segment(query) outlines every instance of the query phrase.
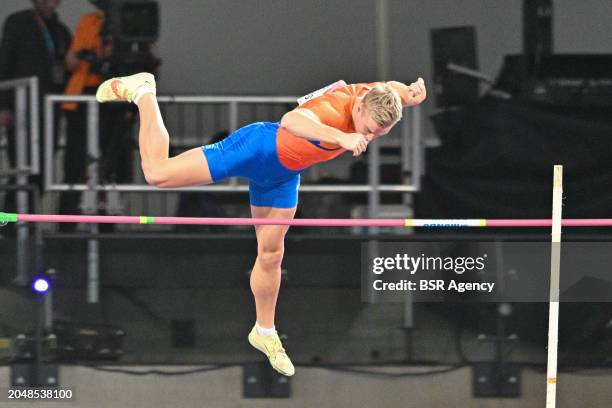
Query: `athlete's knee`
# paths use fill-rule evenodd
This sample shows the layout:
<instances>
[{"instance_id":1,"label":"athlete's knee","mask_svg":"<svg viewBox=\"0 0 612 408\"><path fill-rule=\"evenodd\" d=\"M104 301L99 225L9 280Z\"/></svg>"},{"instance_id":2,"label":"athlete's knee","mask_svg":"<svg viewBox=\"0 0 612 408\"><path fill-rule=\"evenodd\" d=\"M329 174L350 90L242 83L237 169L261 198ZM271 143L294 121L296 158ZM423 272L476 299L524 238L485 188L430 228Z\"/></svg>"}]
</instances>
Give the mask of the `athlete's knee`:
<instances>
[{"instance_id":1,"label":"athlete's knee","mask_svg":"<svg viewBox=\"0 0 612 408\"><path fill-rule=\"evenodd\" d=\"M143 164L143 171L146 182L151 185L161 188L163 188L167 186L169 179L167 174L162 169L158 169L150 167L145 167Z\"/></svg>"},{"instance_id":2,"label":"athlete's knee","mask_svg":"<svg viewBox=\"0 0 612 408\"><path fill-rule=\"evenodd\" d=\"M258 260L261 265L266 269L277 269L281 266L283 258L284 252L284 248L282 244L280 245L261 246L258 250Z\"/></svg>"}]
</instances>

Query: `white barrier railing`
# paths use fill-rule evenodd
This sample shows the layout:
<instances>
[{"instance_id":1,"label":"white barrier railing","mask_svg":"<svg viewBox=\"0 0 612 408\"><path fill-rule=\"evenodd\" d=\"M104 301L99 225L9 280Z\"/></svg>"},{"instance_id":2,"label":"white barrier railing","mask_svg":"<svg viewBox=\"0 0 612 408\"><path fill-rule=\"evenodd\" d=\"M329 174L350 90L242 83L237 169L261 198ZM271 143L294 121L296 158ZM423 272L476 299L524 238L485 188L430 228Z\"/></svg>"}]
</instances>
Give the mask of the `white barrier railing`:
<instances>
[{"instance_id":1,"label":"white barrier railing","mask_svg":"<svg viewBox=\"0 0 612 408\"><path fill-rule=\"evenodd\" d=\"M15 90L14 102L15 152L15 162L12 168L4 170L2 174L8 176L15 176L17 186L24 189L17 189L16 197L17 211L28 211L29 201L27 188L29 183L28 175L38 175L40 170L39 157L39 86L37 77L30 77L4 81L0 81L0 91ZM16 233L17 239L17 273L15 281L20 284L25 284L29 281L31 259L28 242L30 234L27 225L18 224Z\"/></svg>"},{"instance_id":2,"label":"white barrier railing","mask_svg":"<svg viewBox=\"0 0 612 408\"><path fill-rule=\"evenodd\" d=\"M232 182L209 186L200 186L176 189L161 189L145 184L111 184L103 185L98 183L98 171L97 164L100 154L98 129L99 115L98 103L93 96L47 95L45 103L45 162L47 167L45 171L45 188L49 191L84 191L153 192L191 192L195 191L218 192L243 192L248 190L247 186ZM87 151L92 160L88 167L89 181L85 184L69 184L57 182L54 178L52 160L54 141L54 104L62 102L87 103ZM417 192L420 187L422 144L420 110L417 106L408 110L408 114L401 124L402 154L402 170L404 174L410 174L411 182L407 184L383 185L379 183L335 185L315 184L302 184L300 192L352 193L379 192ZM194 104L228 104L229 132L239 128L239 105L248 104L263 104L296 103L296 97L232 96L158 96L158 103ZM370 157L370 169L380 165L378 155L373 153Z\"/></svg>"}]
</instances>

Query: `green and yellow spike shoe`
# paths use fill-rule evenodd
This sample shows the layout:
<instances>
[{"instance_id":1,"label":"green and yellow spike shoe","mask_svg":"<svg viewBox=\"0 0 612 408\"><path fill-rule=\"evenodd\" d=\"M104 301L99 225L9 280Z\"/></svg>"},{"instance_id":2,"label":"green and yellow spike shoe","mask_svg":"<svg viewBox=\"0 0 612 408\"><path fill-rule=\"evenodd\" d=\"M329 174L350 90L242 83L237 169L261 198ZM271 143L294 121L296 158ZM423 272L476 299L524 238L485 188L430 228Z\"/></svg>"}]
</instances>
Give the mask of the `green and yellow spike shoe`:
<instances>
[{"instance_id":1,"label":"green and yellow spike shoe","mask_svg":"<svg viewBox=\"0 0 612 408\"><path fill-rule=\"evenodd\" d=\"M279 337L277 334L270 336L262 336L258 334L255 325L248 336L248 341L252 346L263 353L267 356L272 367L280 373L286 376L293 376L295 372L295 369L290 359L287 355Z\"/></svg>"},{"instance_id":2,"label":"green and yellow spike shoe","mask_svg":"<svg viewBox=\"0 0 612 408\"><path fill-rule=\"evenodd\" d=\"M125 101L132 102L136 94L137 89L143 86L146 86L155 90L156 85L154 76L151 73L143 72L129 76L112 78L105 81L98 87L96 94L96 98L98 102L121 101Z\"/></svg>"}]
</instances>

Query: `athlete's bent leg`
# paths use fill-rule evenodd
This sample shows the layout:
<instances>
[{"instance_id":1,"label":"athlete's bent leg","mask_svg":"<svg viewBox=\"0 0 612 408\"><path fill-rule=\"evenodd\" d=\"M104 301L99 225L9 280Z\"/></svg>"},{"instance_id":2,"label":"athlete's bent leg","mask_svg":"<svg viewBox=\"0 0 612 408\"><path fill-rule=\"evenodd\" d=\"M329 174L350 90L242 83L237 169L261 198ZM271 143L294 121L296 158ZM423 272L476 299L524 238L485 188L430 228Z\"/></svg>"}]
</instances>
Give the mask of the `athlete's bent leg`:
<instances>
[{"instance_id":1,"label":"athlete's bent leg","mask_svg":"<svg viewBox=\"0 0 612 408\"><path fill-rule=\"evenodd\" d=\"M285 226L262 225L255 226L258 245L258 254L251 274L250 283L252 292L255 298L257 322L261 327L268 328L274 327L275 311L281 280L281 265L284 253L284 239L289 227ZM253 218L274 218L293 219L297 208L279 208L251 206L251 211Z\"/></svg>"},{"instance_id":2,"label":"athlete's bent leg","mask_svg":"<svg viewBox=\"0 0 612 408\"><path fill-rule=\"evenodd\" d=\"M140 113L139 143L142 167L147 182L161 188L170 188L209 184L213 182L206 158L201 148L194 148L169 159L169 135L164 123L154 94L148 93L139 98L137 105Z\"/></svg>"},{"instance_id":3,"label":"athlete's bent leg","mask_svg":"<svg viewBox=\"0 0 612 408\"><path fill-rule=\"evenodd\" d=\"M248 339L251 345L265 354L268 358L272 367L283 375L290 376L294 375L295 369L283 346L274 326L275 309L280 287L281 275L281 265L284 249L284 238L289 226L256 226L256 232L258 244L258 255L251 276L251 288L255 298L257 322L249 334ZM296 208L283 208L261 207L251 205L253 218L293 218Z\"/></svg>"},{"instance_id":4,"label":"athlete's bent leg","mask_svg":"<svg viewBox=\"0 0 612 408\"><path fill-rule=\"evenodd\" d=\"M213 182L208 164L202 149L195 148L173 158L169 158L169 136L162 119L155 95L155 80L152 74L145 72L125 77L112 78L102 83L96 93L96 98L99 102L122 101L135 102L138 106L140 115L139 145L141 156L142 166L147 182L156 186L164 188L180 187L196 185L209 184Z\"/></svg>"}]
</instances>

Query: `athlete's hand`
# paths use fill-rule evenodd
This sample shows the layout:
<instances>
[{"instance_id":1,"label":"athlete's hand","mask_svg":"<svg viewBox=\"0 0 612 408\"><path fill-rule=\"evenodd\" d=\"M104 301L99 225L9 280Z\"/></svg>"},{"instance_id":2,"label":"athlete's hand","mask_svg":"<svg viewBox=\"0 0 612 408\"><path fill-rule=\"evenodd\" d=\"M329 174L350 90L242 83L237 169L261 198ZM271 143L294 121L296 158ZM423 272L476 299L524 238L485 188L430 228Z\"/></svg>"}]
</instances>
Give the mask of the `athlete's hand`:
<instances>
[{"instance_id":1,"label":"athlete's hand","mask_svg":"<svg viewBox=\"0 0 612 408\"><path fill-rule=\"evenodd\" d=\"M348 133L341 139L340 144L341 147L347 150L351 150L353 152L353 156L358 156L365 152L367 148L369 142L367 137L359 133Z\"/></svg>"},{"instance_id":2,"label":"athlete's hand","mask_svg":"<svg viewBox=\"0 0 612 408\"><path fill-rule=\"evenodd\" d=\"M408 106L412 106L422 103L426 98L426 89L424 81L422 78L418 78L418 80L412 83L406 88L405 92L407 96Z\"/></svg>"}]
</instances>

